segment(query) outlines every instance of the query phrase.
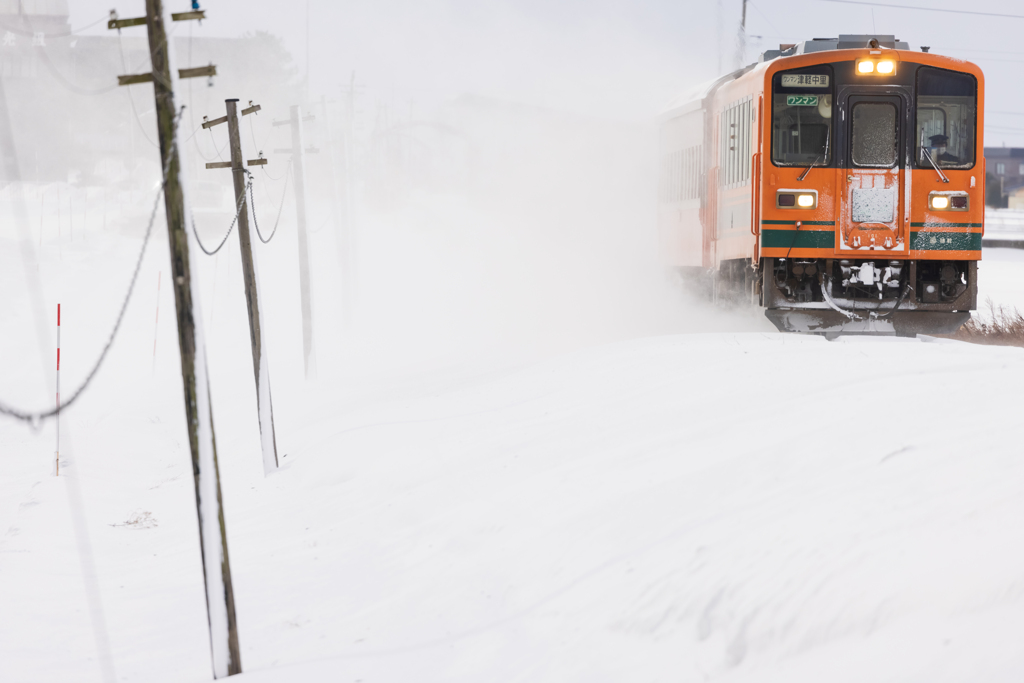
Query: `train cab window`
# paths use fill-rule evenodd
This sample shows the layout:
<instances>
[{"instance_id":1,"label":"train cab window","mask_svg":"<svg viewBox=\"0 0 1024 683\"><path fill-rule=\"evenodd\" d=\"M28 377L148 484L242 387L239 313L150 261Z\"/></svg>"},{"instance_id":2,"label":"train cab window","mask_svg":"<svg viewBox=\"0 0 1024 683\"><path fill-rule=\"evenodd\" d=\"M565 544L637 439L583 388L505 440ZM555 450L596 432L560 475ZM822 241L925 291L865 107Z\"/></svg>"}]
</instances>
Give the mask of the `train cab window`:
<instances>
[{"instance_id":1,"label":"train cab window","mask_svg":"<svg viewBox=\"0 0 1024 683\"><path fill-rule=\"evenodd\" d=\"M975 162L975 138L977 99L977 81L972 75L930 67L920 67L917 78L915 155L916 166L923 168L932 168L932 162L942 168L971 168Z\"/></svg>"},{"instance_id":2,"label":"train cab window","mask_svg":"<svg viewBox=\"0 0 1024 683\"><path fill-rule=\"evenodd\" d=\"M830 166L832 159L833 80L831 66L821 65L776 74L773 78L772 109L772 161L780 166Z\"/></svg>"},{"instance_id":3,"label":"train cab window","mask_svg":"<svg viewBox=\"0 0 1024 683\"><path fill-rule=\"evenodd\" d=\"M859 102L852 107L852 159L854 166L861 167L890 168L896 165L897 157L897 109L893 104L884 102Z\"/></svg>"}]
</instances>

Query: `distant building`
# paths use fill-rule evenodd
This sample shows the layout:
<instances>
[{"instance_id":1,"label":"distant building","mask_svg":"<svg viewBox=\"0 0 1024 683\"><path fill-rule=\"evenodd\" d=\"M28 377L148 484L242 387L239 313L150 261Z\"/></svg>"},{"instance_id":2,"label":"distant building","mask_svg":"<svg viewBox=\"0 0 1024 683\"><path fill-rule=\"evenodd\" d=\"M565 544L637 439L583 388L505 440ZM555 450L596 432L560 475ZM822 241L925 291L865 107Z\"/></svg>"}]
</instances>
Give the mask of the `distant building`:
<instances>
[{"instance_id":1,"label":"distant building","mask_svg":"<svg viewBox=\"0 0 1024 683\"><path fill-rule=\"evenodd\" d=\"M0 159L0 185L15 178L35 182L126 183L150 188L160 172L151 84L117 87L117 75L145 73L151 69L145 25L91 36L73 33L69 23L68 0L0 0L0 113L8 118L16 155ZM214 79L199 78L183 81L175 101L187 107L180 126L187 140L205 117L215 118L224 114L224 99L230 97L260 102L267 118L287 117L289 105L301 103L296 68L276 37L260 32L235 38L191 37L192 32L202 35L199 25L180 28L173 40L179 67L216 65L218 74ZM144 3L137 2L131 17L142 13ZM93 24L107 21L101 15Z\"/></svg>"},{"instance_id":2,"label":"distant building","mask_svg":"<svg viewBox=\"0 0 1024 683\"><path fill-rule=\"evenodd\" d=\"M986 173L988 186L986 203L991 206L1007 208L1008 204L1008 197L1018 189L1024 187L1024 148L1002 147L985 147L984 152L986 163Z\"/></svg>"},{"instance_id":3,"label":"distant building","mask_svg":"<svg viewBox=\"0 0 1024 683\"><path fill-rule=\"evenodd\" d=\"M1007 208L1018 210L1024 210L1024 186L1020 186L1008 192L1006 196Z\"/></svg>"}]
</instances>

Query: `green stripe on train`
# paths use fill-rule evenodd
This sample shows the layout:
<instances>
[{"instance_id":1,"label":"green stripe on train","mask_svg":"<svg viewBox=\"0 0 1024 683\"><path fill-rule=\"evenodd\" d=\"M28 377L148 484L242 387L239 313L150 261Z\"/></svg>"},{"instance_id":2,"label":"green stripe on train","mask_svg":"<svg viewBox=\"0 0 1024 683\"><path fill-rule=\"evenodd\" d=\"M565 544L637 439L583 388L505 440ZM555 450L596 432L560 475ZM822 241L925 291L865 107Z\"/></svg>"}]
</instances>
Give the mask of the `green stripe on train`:
<instances>
[{"instance_id":1,"label":"green stripe on train","mask_svg":"<svg viewBox=\"0 0 1024 683\"><path fill-rule=\"evenodd\" d=\"M761 234L761 248L799 249L820 248L835 248L835 232L818 230L774 230L763 230Z\"/></svg>"},{"instance_id":2,"label":"green stripe on train","mask_svg":"<svg viewBox=\"0 0 1024 683\"><path fill-rule=\"evenodd\" d=\"M980 251L982 247L982 235L978 233L932 232L924 232L912 231L910 247L914 250L943 251Z\"/></svg>"},{"instance_id":3,"label":"green stripe on train","mask_svg":"<svg viewBox=\"0 0 1024 683\"><path fill-rule=\"evenodd\" d=\"M795 225L796 219L793 220L762 220L761 225ZM802 225L829 226L835 226L835 221L801 221Z\"/></svg>"},{"instance_id":4,"label":"green stripe on train","mask_svg":"<svg viewBox=\"0 0 1024 683\"><path fill-rule=\"evenodd\" d=\"M799 249L822 248L835 248L835 231L807 230L774 230L763 230L761 234L761 248ZM933 251L981 251L982 239L981 233L918 232L914 230L911 234L911 249Z\"/></svg>"},{"instance_id":5,"label":"green stripe on train","mask_svg":"<svg viewBox=\"0 0 1024 683\"><path fill-rule=\"evenodd\" d=\"M934 227L947 227L970 228L983 228L983 223L951 223L929 222L911 222L911 228Z\"/></svg>"}]
</instances>

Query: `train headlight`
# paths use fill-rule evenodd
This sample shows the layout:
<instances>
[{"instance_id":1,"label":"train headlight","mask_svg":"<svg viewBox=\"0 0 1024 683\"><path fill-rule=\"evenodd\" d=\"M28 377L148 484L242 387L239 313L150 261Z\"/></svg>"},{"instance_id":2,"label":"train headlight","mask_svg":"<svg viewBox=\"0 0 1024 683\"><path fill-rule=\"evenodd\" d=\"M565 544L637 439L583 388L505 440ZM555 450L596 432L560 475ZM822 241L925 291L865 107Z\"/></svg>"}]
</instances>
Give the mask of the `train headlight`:
<instances>
[{"instance_id":1,"label":"train headlight","mask_svg":"<svg viewBox=\"0 0 1024 683\"><path fill-rule=\"evenodd\" d=\"M894 74L896 69L896 62L892 59L864 59L856 63L856 72L861 75L869 74L890 75Z\"/></svg>"},{"instance_id":2,"label":"train headlight","mask_svg":"<svg viewBox=\"0 0 1024 683\"><path fill-rule=\"evenodd\" d=\"M776 197L776 208L783 209L811 209L816 208L818 199L817 191L811 190L796 190L789 189L778 191Z\"/></svg>"},{"instance_id":3,"label":"train headlight","mask_svg":"<svg viewBox=\"0 0 1024 683\"><path fill-rule=\"evenodd\" d=\"M928 208L935 211L969 211L969 195L965 192L930 192L928 199Z\"/></svg>"}]
</instances>

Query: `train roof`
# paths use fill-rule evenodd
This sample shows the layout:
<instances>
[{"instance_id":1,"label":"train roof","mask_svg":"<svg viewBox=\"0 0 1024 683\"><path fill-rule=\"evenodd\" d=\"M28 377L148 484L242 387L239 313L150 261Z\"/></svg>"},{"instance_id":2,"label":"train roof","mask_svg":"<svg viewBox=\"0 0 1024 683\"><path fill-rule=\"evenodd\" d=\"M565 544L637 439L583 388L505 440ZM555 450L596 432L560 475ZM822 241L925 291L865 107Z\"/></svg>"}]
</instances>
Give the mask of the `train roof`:
<instances>
[{"instance_id":1,"label":"train roof","mask_svg":"<svg viewBox=\"0 0 1024 683\"><path fill-rule=\"evenodd\" d=\"M783 45L777 50L767 50L761 54L758 61L700 85L674 98L664 107L656 118L661 122L702 108L706 98L725 83L737 79L761 65L779 58L837 50L880 48L910 51L909 43L899 40L892 34L842 34L835 38L817 38L790 45ZM929 48L925 48L920 51L927 53Z\"/></svg>"},{"instance_id":2,"label":"train roof","mask_svg":"<svg viewBox=\"0 0 1024 683\"><path fill-rule=\"evenodd\" d=\"M759 62L765 62L783 56L791 56L833 50L854 49L872 47L879 47L891 49L910 50L909 43L896 39L894 35L844 34L834 38L818 38L787 46L783 49L773 50L768 50L760 54Z\"/></svg>"}]
</instances>

